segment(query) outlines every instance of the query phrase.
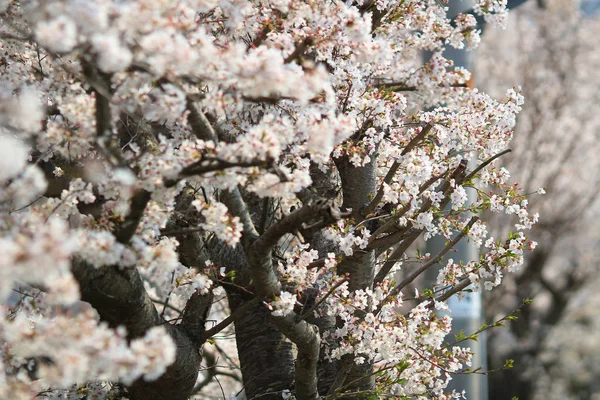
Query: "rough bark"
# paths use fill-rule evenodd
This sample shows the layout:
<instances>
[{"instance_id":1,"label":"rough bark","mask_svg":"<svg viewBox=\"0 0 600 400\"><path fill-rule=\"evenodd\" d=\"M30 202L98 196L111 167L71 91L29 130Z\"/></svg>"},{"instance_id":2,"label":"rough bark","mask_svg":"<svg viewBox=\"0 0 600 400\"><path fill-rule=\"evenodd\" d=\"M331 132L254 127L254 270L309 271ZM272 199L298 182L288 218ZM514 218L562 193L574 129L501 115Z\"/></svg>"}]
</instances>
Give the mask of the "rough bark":
<instances>
[{"instance_id":1,"label":"rough bark","mask_svg":"<svg viewBox=\"0 0 600 400\"><path fill-rule=\"evenodd\" d=\"M270 313L261 301L248 311L240 315L234 321L236 343L246 398L251 399L256 398L268 400L281 399L281 391L293 388L294 380L294 352L292 344L271 320ZM211 259L217 267L225 267L227 271L236 271L232 284L224 284L231 312L234 313L253 298L250 274L245 255L241 247L231 248L215 241L209 245Z\"/></svg>"},{"instance_id":2,"label":"rough bark","mask_svg":"<svg viewBox=\"0 0 600 400\"><path fill-rule=\"evenodd\" d=\"M253 243L247 247L245 251L250 271L257 294L268 301L273 300L281 293L281 285L273 267L272 252L281 238L300 229L321 224L327 225L340 218L340 213L327 201L316 201L302 207L283 218L273 225ZM320 338L318 328L311 324L299 318L295 312L290 312L283 316L271 316L271 320L284 335L296 345L297 355L295 366L295 395L300 400L312 400L318 398L317 370L320 348Z\"/></svg>"},{"instance_id":3,"label":"rough bark","mask_svg":"<svg viewBox=\"0 0 600 400\"><path fill-rule=\"evenodd\" d=\"M310 167L311 178L313 182L311 186L311 192L318 197L328 199L338 204L339 196L341 189L341 185L339 173L336 168L332 166L325 167L312 163ZM327 394L334 382L338 369L338 363L334 360L327 360L325 349L321 349L319 355L319 359L317 367L318 385L319 394L323 396ZM324 236L322 232L317 232L309 237L305 235L305 239L311 243L311 248L317 250L320 257L326 257L328 253L339 254L339 249L335 243ZM307 317L307 322L317 326L321 335L330 330L334 330L336 326L336 320L335 316L329 316L317 317L311 315ZM307 309L313 305L316 298L316 293L312 298L308 298L304 308Z\"/></svg>"},{"instance_id":4,"label":"rough bark","mask_svg":"<svg viewBox=\"0 0 600 400\"><path fill-rule=\"evenodd\" d=\"M340 174L343 196L343 208L351 209L352 215L355 219L361 219L363 210L370 202L376 191L376 155L373 153L371 162L363 167L354 167L345 156L335 161ZM338 365L338 371L332 388L355 392L371 392L375 386L372 363L368 362L358 365L354 362L355 356L351 354L342 357ZM338 266L339 273L349 273L349 291L360 289L371 288L374 280L376 261L375 253L372 249L367 251L356 251L354 255L345 259ZM334 387L341 384L341 388Z\"/></svg>"},{"instance_id":5,"label":"rough bark","mask_svg":"<svg viewBox=\"0 0 600 400\"><path fill-rule=\"evenodd\" d=\"M174 341L177 348L176 360L159 379L153 382L147 382L141 379L135 382L129 389L128 397L133 400L151 399L162 400L183 400L188 398L194 386L200 365L199 343L192 340L188 331L190 327L185 325L172 326L161 318L144 288L143 283L136 269L132 268L121 269L115 266L95 268L79 260L75 260L71 269L80 285L83 300L91 304L98 312L101 319L113 327L126 326L129 339L133 339L144 335L147 330L154 326L164 325ZM202 303L206 309L196 309L196 314L205 317L211 302L204 299ZM203 320L195 320L196 334L202 335L204 330Z\"/></svg>"},{"instance_id":6,"label":"rough bark","mask_svg":"<svg viewBox=\"0 0 600 400\"><path fill-rule=\"evenodd\" d=\"M281 399L281 391L292 388L294 379L294 357L292 343L286 339L282 332L274 326L270 318L270 313L263 304L259 303L248 312L243 314L234 322L236 335L236 341L246 396L248 399L257 398L269 400ZM230 307L233 312L250 299L234 289L226 288Z\"/></svg>"}]
</instances>

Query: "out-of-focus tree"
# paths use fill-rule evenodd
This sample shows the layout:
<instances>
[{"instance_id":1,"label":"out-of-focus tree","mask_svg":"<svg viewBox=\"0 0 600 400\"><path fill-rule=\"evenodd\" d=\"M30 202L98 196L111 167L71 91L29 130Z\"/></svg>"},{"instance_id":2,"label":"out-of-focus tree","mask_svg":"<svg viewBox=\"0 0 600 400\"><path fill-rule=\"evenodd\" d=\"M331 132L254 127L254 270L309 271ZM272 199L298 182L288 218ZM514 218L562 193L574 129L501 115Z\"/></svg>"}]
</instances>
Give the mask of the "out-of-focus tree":
<instances>
[{"instance_id":1,"label":"out-of-focus tree","mask_svg":"<svg viewBox=\"0 0 600 400\"><path fill-rule=\"evenodd\" d=\"M600 319L597 314L600 307L600 297L597 292L597 287L600 283L596 275L579 291L570 303L565 315L561 320L549 333L544 346L544 350L539 359L539 367L536 374L533 399L538 400L553 398L572 400L597 400L600 396L600 369L600 349L597 333L600 328ZM584 241L584 245L593 247L586 247L580 262L585 262L597 266L600 261L597 236L593 240ZM600 234L597 227L591 233L596 235Z\"/></svg>"},{"instance_id":2,"label":"out-of-focus tree","mask_svg":"<svg viewBox=\"0 0 600 400\"><path fill-rule=\"evenodd\" d=\"M532 233L541 244L519 272L500 290L487 295L485 310L490 319L516 308L523 298L534 298L533 304L523 308L517 320L508 324L508 331L491 332L488 349L491 368L506 358L515 359L515 368L491 376L490 393L492 399L504 399L516 396L523 400L532 399L540 377L549 373L543 357L546 349L553 345L550 333L566 314L571 301L577 301L579 292L595 274L595 264L589 262L589 250L597 243L588 239L600 183L600 113L600 75L597 67L600 62L600 23L595 18L586 18L575 1L551 0L543 2L544 8L530 3L514 13L510 29L500 32L489 29L486 33L479 53L478 78L486 89L492 91L507 81L520 82L528 102L517 122L513 153L503 161L514 177L530 193L543 186L549 196L534 199L530 206L544 216ZM497 232L507 227L497 220L491 224Z\"/></svg>"}]
</instances>

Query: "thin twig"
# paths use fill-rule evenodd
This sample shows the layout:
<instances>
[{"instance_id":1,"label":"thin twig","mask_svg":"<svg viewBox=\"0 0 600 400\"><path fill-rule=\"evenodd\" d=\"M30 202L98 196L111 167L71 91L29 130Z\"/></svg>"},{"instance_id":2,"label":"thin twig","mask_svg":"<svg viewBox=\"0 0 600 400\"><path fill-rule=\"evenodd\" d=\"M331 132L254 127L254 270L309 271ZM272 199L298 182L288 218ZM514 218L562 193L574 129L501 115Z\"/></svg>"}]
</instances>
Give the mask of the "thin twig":
<instances>
[{"instance_id":1,"label":"thin twig","mask_svg":"<svg viewBox=\"0 0 600 400\"><path fill-rule=\"evenodd\" d=\"M252 296L256 295L255 294L246 288L242 286L236 284L232 282L230 282L223 280L217 280L217 281L220 285L227 286L237 289L243 292Z\"/></svg>"},{"instance_id":2,"label":"thin twig","mask_svg":"<svg viewBox=\"0 0 600 400\"><path fill-rule=\"evenodd\" d=\"M205 230L205 228L199 227L195 227L193 228L187 228L175 229L163 231L161 231L161 235L164 236L181 235L191 233L201 232Z\"/></svg>"},{"instance_id":3,"label":"thin twig","mask_svg":"<svg viewBox=\"0 0 600 400\"><path fill-rule=\"evenodd\" d=\"M504 155L511 152L513 150L509 149L507 149L491 157L485 161L477 167L470 173L465 177L464 181L467 182L471 179L480 171L490 164L492 162L503 155Z\"/></svg>"},{"instance_id":4,"label":"thin twig","mask_svg":"<svg viewBox=\"0 0 600 400\"><path fill-rule=\"evenodd\" d=\"M436 299L437 302L441 302L445 301L451 297L455 294L463 290L468 287L471 283L470 279L469 278L465 278L454 287L443 294Z\"/></svg>"},{"instance_id":5,"label":"thin twig","mask_svg":"<svg viewBox=\"0 0 600 400\"><path fill-rule=\"evenodd\" d=\"M405 287L409 284L413 282L419 275L441 260L464 236L466 236L471 228L479 219L477 216L473 216L467 224L455 238L450 241L438 255L433 258L428 262L420 267L407 277L399 284L393 289L390 295L394 295L398 293Z\"/></svg>"},{"instance_id":6,"label":"thin twig","mask_svg":"<svg viewBox=\"0 0 600 400\"><path fill-rule=\"evenodd\" d=\"M297 318L297 322L298 321L305 319L311 315L317 308L343 284L348 281L348 278L343 278L330 289L322 298L315 302L315 303L308 311L301 315L300 314Z\"/></svg>"},{"instance_id":7,"label":"thin twig","mask_svg":"<svg viewBox=\"0 0 600 400\"><path fill-rule=\"evenodd\" d=\"M395 226L397 221L402 217L410 210L411 204L412 203L408 202L402 208L392 215L390 219L388 220L372 234L369 240L369 245L371 245L380 235L388 231ZM428 188L432 185L439 179L444 175L440 174L429 178L425 183L420 186L418 195L420 195ZM429 204L427 201L423 204ZM445 190L446 186L441 189Z\"/></svg>"},{"instance_id":8,"label":"thin twig","mask_svg":"<svg viewBox=\"0 0 600 400\"><path fill-rule=\"evenodd\" d=\"M413 86L405 86L404 84L396 82L392 82L390 83L386 83L378 86L381 88L384 88L391 91L396 92L407 92L418 91L420 88ZM468 83L457 83L459 84L454 84L447 86L440 86L439 89L450 88L467 88L469 87Z\"/></svg>"},{"instance_id":9,"label":"thin twig","mask_svg":"<svg viewBox=\"0 0 600 400\"><path fill-rule=\"evenodd\" d=\"M151 299L153 303L154 303L165 306L176 312L181 313L182 311L182 310L169 304L166 302L156 299Z\"/></svg>"},{"instance_id":10,"label":"thin twig","mask_svg":"<svg viewBox=\"0 0 600 400\"><path fill-rule=\"evenodd\" d=\"M393 267L401 258L401 257L414 241L412 238L407 238L393 251L389 258L383 265L377 274L374 282L378 283L382 282L389 273ZM421 235L419 231L416 236Z\"/></svg>"},{"instance_id":11,"label":"thin twig","mask_svg":"<svg viewBox=\"0 0 600 400\"><path fill-rule=\"evenodd\" d=\"M366 208L362 211L362 215L366 217L373 212L383 197L384 193L384 186L390 183L395 175L401 164L396 160L390 168L383 181L376 195ZM401 157L407 154L419 144L423 140L433 127L432 123L427 123L416 136L411 139L401 153Z\"/></svg>"},{"instance_id":12,"label":"thin twig","mask_svg":"<svg viewBox=\"0 0 600 400\"><path fill-rule=\"evenodd\" d=\"M26 205L14 210L10 211L10 214L21 211L29 207L35 203L43 198L44 198L43 194L42 196L40 196Z\"/></svg>"},{"instance_id":13,"label":"thin twig","mask_svg":"<svg viewBox=\"0 0 600 400\"><path fill-rule=\"evenodd\" d=\"M181 177L187 177L212 172L225 170L231 168L240 167L238 168L261 167L266 167L270 165L271 161L257 160L233 162L225 160L216 158L214 159L206 159L198 161L184 168L183 169L180 174Z\"/></svg>"},{"instance_id":14,"label":"thin twig","mask_svg":"<svg viewBox=\"0 0 600 400\"><path fill-rule=\"evenodd\" d=\"M248 312L250 308L254 307L259 301L259 297L255 297L244 304L233 312L226 318L216 325L210 329L205 331L204 336L205 340L217 334L226 328L237 319L240 315Z\"/></svg>"}]
</instances>

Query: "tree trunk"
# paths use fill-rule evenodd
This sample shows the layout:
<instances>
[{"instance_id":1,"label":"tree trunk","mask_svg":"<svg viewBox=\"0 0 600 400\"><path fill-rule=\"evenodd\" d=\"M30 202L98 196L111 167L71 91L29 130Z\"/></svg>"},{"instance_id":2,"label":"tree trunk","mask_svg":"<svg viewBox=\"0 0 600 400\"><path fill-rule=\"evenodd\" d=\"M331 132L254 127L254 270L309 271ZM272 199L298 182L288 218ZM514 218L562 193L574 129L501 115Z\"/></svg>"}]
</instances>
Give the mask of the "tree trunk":
<instances>
[{"instance_id":1,"label":"tree trunk","mask_svg":"<svg viewBox=\"0 0 600 400\"><path fill-rule=\"evenodd\" d=\"M270 315L264 304L258 303L252 309L235 320L236 342L246 395L248 399L258 398L268 400L281 400L281 391L293 388L294 374L294 359L293 344L273 325ZM228 289L227 293L230 307L233 312L246 302L245 296L233 289Z\"/></svg>"},{"instance_id":2,"label":"tree trunk","mask_svg":"<svg viewBox=\"0 0 600 400\"><path fill-rule=\"evenodd\" d=\"M362 219L361 211L372 199L376 191L376 154L372 154L372 161L363 167L357 167L351 164L346 156L335 161L342 181L343 207L352 210L352 216L357 220ZM338 267L340 274L349 273L349 288L351 292L360 289L372 288L375 274L376 257L375 252L371 251L355 251L354 255L345 259ZM376 387L373 373L373 366L371 362L356 365L354 353L342 357L339 368L338 374L346 374L342 387L344 391L359 392L370 392ZM356 314L362 317L364 313Z\"/></svg>"}]
</instances>

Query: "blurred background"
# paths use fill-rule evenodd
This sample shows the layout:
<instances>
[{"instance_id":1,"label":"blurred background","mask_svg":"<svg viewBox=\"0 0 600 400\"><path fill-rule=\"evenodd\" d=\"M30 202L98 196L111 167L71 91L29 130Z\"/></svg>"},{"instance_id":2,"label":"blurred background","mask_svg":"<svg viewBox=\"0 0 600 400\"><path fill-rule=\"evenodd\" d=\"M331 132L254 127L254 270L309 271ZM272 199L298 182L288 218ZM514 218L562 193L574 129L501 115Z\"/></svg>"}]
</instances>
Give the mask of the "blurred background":
<instances>
[{"instance_id":1,"label":"blurred background","mask_svg":"<svg viewBox=\"0 0 600 400\"><path fill-rule=\"evenodd\" d=\"M597 200L600 182L600 0L529 0L511 12L506 31L486 25L481 45L476 54L476 86L498 98L511 86L521 85L526 102L517 122L512 150L502 161L517 182L530 193L543 186L548 194L530 196L530 211L540 212L540 222L530 234L539 244L538 248L526 257L525 264L519 272L506 277L502 285L483 296L483 311L488 324L514 311L526 297L534 302L524 307L515 321L507 322L506 327L489 330L487 337L488 369L502 368L506 359L514 359L514 368L490 374L488 382L490 400L511 399L517 396L520 400L557 399L600 399L600 276L598 265L600 258L600 204ZM509 229L508 223L490 216L493 237Z\"/></svg>"}]
</instances>

